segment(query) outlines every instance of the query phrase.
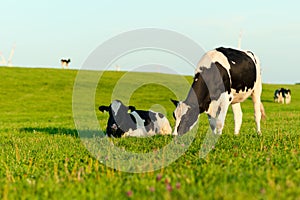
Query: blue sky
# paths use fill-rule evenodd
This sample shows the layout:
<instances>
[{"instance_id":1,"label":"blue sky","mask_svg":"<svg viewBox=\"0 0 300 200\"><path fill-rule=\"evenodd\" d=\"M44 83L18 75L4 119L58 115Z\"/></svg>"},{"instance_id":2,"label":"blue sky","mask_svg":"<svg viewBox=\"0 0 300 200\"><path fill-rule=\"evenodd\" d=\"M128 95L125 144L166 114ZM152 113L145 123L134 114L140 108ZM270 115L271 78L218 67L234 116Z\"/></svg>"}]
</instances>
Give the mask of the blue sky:
<instances>
[{"instance_id":1,"label":"blue sky","mask_svg":"<svg viewBox=\"0 0 300 200\"><path fill-rule=\"evenodd\" d=\"M300 24L299 1L274 1L269 0L235 1L195 1L159 1L155 0L149 1L128 0L120 1L60 1L56 0L48 1L25 1L9 0L0 2L1 9L0 50L7 59L14 42L17 45L13 59L13 65L35 67L60 67L59 59L63 57L71 58L71 68L79 68L92 51L103 42L120 33L136 29L149 27L173 30L189 37L202 46L206 51L219 46L225 46L236 47L238 42L238 35L242 29L243 34L242 41L242 48L251 50L259 56L262 64L263 74L263 82L268 83L291 83L300 82L300 65L298 61L300 42Z\"/></svg>"}]
</instances>

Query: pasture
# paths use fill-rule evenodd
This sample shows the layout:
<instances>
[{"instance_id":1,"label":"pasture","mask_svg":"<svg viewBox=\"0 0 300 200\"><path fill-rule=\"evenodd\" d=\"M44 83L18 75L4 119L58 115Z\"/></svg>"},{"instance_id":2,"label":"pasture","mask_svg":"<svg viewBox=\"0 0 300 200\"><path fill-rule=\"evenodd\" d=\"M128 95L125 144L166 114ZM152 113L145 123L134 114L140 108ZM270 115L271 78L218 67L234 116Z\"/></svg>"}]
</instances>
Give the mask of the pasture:
<instances>
[{"instance_id":1,"label":"pasture","mask_svg":"<svg viewBox=\"0 0 300 200\"><path fill-rule=\"evenodd\" d=\"M252 102L249 98L242 105L243 115L243 122L239 136L234 135L233 115L230 107L228 112L223 133L211 152L204 158L199 158L199 150L208 128L207 116L203 114L200 118L199 129L193 142L186 152L178 159L167 167L155 171L140 173L128 173L109 168L93 157L83 145L77 134L73 119L72 106L73 85L77 74L76 70L8 68L0 67L0 198L5 199L276 199L300 199L300 85L263 85L262 100L266 111L267 119L262 122L262 136L256 135ZM172 115L174 107L169 98L176 98L169 88L153 83L144 85L134 91L130 99L130 104L140 109L156 108L160 111L164 110L173 128L174 122ZM97 106L110 103L111 98L115 85L126 72L105 72L102 76L95 95L95 111L101 127L104 129L109 115L98 112ZM173 136L156 136L148 138L121 138L111 139L114 144L134 152L151 152L161 148L171 140ZM134 78L146 80L154 76L167 83L173 83L180 91L189 89L177 83L180 78L173 75L142 73L135 73ZM289 87L292 92L292 100L290 105L282 105L273 102L274 90L281 87ZM184 77L187 81L191 82L193 77ZM126 84L135 84L132 79ZM86 71L86 75L96 72ZM158 103L162 106L152 106Z\"/></svg>"}]
</instances>

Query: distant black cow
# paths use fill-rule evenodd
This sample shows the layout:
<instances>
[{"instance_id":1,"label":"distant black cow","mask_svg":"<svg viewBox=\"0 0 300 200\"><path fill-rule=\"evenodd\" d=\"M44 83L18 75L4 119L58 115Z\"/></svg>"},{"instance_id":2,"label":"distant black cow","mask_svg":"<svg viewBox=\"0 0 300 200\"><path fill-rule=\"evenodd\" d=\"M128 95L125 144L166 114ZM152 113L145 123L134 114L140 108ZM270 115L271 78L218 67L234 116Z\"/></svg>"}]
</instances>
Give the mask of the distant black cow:
<instances>
[{"instance_id":1,"label":"distant black cow","mask_svg":"<svg viewBox=\"0 0 300 200\"><path fill-rule=\"evenodd\" d=\"M264 114L264 110L261 101L262 84L260 67L258 58L251 52L221 47L208 52L201 58L195 71L194 80L187 97L184 101L172 100L176 107L174 114L176 121L173 135L181 135L187 132L193 128L197 122L200 113L207 113L211 128L214 133L221 134L224 124L227 111L230 104L231 104L234 115L235 127L234 133L238 135L242 122L242 112L240 104L251 95L254 106L254 114L258 133L261 133L260 125L260 121Z\"/></svg>"},{"instance_id":2,"label":"distant black cow","mask_svg":"<svg viewBox=\"0 0 300 200\"><path fill-rule=\"evenodd\" d=\"M289 104L291 101L291 90L289 89L281 88L276 90L275 89L274 96L274 102L276 102L284 104L284 103Z\"/></svg>"},{"instance_id":3,"label":"distant black cow","mask_svg":"<svg viewBox=\"0 0 300 200\"><path fill-rule=\"evenodd\" d=\"M65 67L68 68L68 66L71 61L70 59L61 59L61 65L63 69Z\"/></svg>"},{"instance_id":4,"label":"distant black cow","mask_svg":"<svg viewBox=\"0 0 300 200\"><path fill-rule=\"evenodd\" d=\"M168 119L162 114L157 112L140 110L136 110L134 106L130 106L128 107L123 104L120 100L115 100L108 106L103 105L98 108L102 112L106 111L109 112L109 118L107 124L106 132L107 136L112 137L110 136L117 137L124 137L129 136L140 137L151 136L157 134L171 134L172 130L169 123Z\"/></svg>"}]
</instances>

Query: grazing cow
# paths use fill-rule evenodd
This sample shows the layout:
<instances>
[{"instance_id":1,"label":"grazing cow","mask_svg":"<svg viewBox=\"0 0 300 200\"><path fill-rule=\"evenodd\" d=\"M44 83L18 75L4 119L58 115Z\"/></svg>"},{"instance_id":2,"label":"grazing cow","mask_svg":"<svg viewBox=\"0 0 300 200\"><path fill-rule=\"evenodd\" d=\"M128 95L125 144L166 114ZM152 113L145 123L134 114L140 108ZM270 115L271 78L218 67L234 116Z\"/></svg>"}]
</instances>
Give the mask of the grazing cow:
<instances>
[{"instance_id":1,"label":"grazing cow","mask_svg":"<svg viewBox=\"0 0 300 200\"><path fill-rule=\"evenodd\" d=\"M140 137L151 136L157 134L171 134L172 132L168 119L162 114L157 112L140 110L136 110L134 106L127 107L119 100L115 100L108 106L100 106L99 109L102 112L106 111L109 112L109 117L107 125L106 132L107 136L119 137L124 136L124 137L129 136ZM129 113L128 111L132 111Z\"/></svg>"},{"instance_id":2,"label":"grazing cow","mask_svg":"<svg viewBox=\"0 0 300 200\"><path fill-rule=\"evenodd\" d=\"M65 67L68 68L68 66L71 61L70 59L61 59L61 65L63 69Z\"/></svg>"},{"instance_id":3,"label":"grazing cow","mask_svg":"<svg viewBox=\"0 0 300 200\"><path fill-rule=\"evenodd\" d=\"M289 104L291 101L291 90L289 89L281 88L276 90L275 89L274 96L274 102L276 102L284 104L284 103Z\"/></svg>"},{"instance_id":4,"label":"grazing cow","mask_svg":"<svg viewBox=\"0 0 300 200\"><path fill-rule=\"evenodd\" d=\"M208 115L209 122L213 133L221 134L223 128L226 115L229 106L231 103L234 115L235 127L234 133L239 134L240 129L242 122L242 112L240 104L251 95L254 106L254 114L258 133L261 134L260 123L261 117L264 117L264 110L261 101L262 84L260 67L258 58L251 51L243 51L221 47L208 52L201 58L195 71L194 80L187 97L184 101L171 100L177 106L173 114L176 121L175 127L173 135L181 135L192 129L198 121L199 114L204 113Z\"/></svg>"}]
</instances>

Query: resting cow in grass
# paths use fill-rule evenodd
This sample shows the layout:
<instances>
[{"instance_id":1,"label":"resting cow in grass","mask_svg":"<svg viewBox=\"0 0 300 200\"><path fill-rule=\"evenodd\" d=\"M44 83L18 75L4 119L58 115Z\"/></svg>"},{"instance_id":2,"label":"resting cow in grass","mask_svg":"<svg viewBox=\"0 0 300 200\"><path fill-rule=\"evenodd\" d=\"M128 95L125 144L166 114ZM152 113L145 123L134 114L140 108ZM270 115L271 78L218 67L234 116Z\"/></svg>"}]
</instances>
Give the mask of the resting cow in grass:
<instances>
[{"instance_id":1,"label":"resting cow in grass","mask_svg":"<svg viewBox=\"0 0 300 200\"><path fill-rule=\"evenodd\" d=\"M242 122L242 112L240 104L251 95L254 106L254 113L257 133L261 133L260 124L261 117L264 116L264 110L261 101L262 84L260 67L258 58L251 51L243 51L221 47L208 52L201 58L195 71L194 80L187 97L184 101L171 100L177 106L173 114L176 120L175 128L173 134L174 135L181 135L187 132L193 128L197 122L200 113L207 113L211 129L214 133L221 134L223 129L226 115L229 106L231 103L234 115L235 127L234 133L239 134L240 129Z\"/></svg>"},{"instance_id":2,"label":"resting cow in grass","mask_svg":"<svg viewBox=\"0 0 300 200\"><path fill-rule=\"evenodd\" d=\"M123 104L120 100L115 100L108 106L100 106L99 109L102 112L106 111L109 112L109 117L107 125L106 132L107 136L119 137L124 136L122 137L130 136L137 137L141 137L152 136L156 134L171 134L172 132L168 119L162 114L157 112L140 110L136 110L134 106L130 106L128 107Z\"/></svg>"}]
</instances>

